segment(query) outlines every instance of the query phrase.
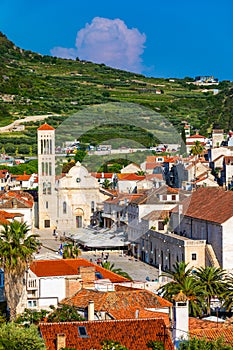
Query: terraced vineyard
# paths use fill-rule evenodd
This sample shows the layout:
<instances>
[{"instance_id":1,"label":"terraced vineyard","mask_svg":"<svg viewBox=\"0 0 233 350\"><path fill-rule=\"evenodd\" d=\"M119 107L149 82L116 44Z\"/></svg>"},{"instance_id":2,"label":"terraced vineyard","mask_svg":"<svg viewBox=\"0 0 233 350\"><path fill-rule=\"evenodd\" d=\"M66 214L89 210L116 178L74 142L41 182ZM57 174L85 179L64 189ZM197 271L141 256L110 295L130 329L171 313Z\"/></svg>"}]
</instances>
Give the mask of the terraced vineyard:
<instances>
[{"instance_id":1,"label":"terraced vineyard","mask_svg":"<svg viewBox=\"0 0 233 350\"><path fill-rule=\"evenodd\" d=\"M226 130L233 128L233 83L225 81L218 85L219 92L215 97L212 90L216 86L209 86L203 91L203 87L198 87L193 84L186 84L193 79L167 79L149 78L145 76L111 68L104 65L78 60L74 61L45 56L18 48L2 34L0 34L0 126L4 126L21 117L32 115L51 114L47 122L56 127L68 117L85 109L86 107L109 103L124 102L137 104L162 115L170 121L180 133L182 126L182 121L187 121L192 125L193 130L197 129L202 133L207 135L213 127L220 127ZM27 154L31 146L36 153L36 128L40 125L41 121L26 123L26 128L24 132L6 133L0 135L0 144L11 154L13 150L12 140L21 147L20 154ZM146 139L142 142L146 146L155 144L157 139L151 140L151 135L144 135ZM108 126L100 128L103 136L105 132L111 133ZM132 137L137 140L138 130L131 129ZM85 135L85 141L91 141L92 135ZM101 142L101 137L95 139L95 143ZM113 137L117 137L116 128ZM118 137L122 136L119 130Z\"/></svg>"}]
</instances>

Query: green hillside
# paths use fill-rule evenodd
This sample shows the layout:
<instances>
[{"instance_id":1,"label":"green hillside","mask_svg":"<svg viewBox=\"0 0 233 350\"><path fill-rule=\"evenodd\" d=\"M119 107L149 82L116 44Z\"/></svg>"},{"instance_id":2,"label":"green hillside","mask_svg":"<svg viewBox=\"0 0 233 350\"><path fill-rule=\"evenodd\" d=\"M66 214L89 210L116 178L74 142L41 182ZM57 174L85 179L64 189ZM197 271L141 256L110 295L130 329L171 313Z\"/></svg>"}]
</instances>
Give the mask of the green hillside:
<instances>
[{"instance_id":1,"label":"green hillside","mask_svg":"<svg viewBox=\"0 0 233 350\"><path fill-rule=\"evenodd\" d=\"M233 129L233 83L224 81L219 84L220 93L214 96L212 90L214 86L207 87L208 91L203 92L204 88L186 83L192 78L180 79L165 79L151 78L108 67L103 64L96 64L85 61L76 61L41 55L18 48L0 32L0 126L4 126L17 119L25 116L51 114L47 122L56 127L66 118L88 106L101 104L109 102L126 102L139 104L163 115L180 131L182 126L181 122L185 120L192 125L193 130L197 129L206 136L212 127L220 127L226 130ZM7 148L12 142L11 138L14 137L14 143L23 149L22 143L24 144L28 153L31 146L35 152L36 128L42 122L27 123L24 133L5 133L0 136L0 144ZM159 89L162 93L158 94Z\"/></svg>"}]
</instances>

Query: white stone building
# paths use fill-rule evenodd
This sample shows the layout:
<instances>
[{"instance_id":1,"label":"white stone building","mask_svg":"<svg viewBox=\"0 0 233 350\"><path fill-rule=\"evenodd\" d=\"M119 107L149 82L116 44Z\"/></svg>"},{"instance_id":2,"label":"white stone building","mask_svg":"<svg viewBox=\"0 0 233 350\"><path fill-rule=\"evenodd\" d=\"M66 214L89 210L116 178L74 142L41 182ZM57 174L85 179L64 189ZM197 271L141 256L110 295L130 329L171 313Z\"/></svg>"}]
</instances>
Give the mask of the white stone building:
<instances>
[{"instance_id":1,"label":"white stone building","mask_svg":"<svg viewBox=\"0 0 233 350\"><path fill-rule=\"evenodd\" d=\"M174 210L171 223L175 232L193 240L205 240L208 249L206 251L208 259L211 263L213 265L217 266L217 262L221 268L228 270L233 270L233 264L232 256L233 248L232 234L233 226L233 191L224 191L223 189L211 187L201 188L193 192L191 197L186 199L183 203L182 214L181 214Z\"/></svg>"}]
</instances>

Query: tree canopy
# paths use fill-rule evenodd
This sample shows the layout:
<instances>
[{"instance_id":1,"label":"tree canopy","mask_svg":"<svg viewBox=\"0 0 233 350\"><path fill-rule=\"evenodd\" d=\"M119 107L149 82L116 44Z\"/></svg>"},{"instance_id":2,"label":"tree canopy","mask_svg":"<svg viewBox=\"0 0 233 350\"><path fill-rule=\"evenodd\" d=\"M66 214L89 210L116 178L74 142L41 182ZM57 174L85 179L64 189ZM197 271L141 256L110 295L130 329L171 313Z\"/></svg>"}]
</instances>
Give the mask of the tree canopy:
<instances>
[{"instance_id":1,"label":"tree canopy","mask_svg":"<svg viewBox=\"0 0 233 350\"><path fill-rule=\"evenodd\" d=\"M36 252L40 244L37 239L38 235L29 235L29 228L26 223L21 223L17 221L13 221L8 225L4 224L1 232L0 233L0 265L4 271L4 285L7 302L10 312L10 319L14 320L16 316L16 309L22 293L24 283L25 273L32 258L34 253Z\"/></svg>"},{"instance_id":2,"label":"tree canopy","mask_svg":"<svg viewBox=\"0 0 233 350\"><path fill-rule=\"evenodd\" d=\"M0 325L0 350L44 350L46 349L44 341L40 336L37 328L34 324L26 327L10 322L11 323L5 323Z\"/></svg>"}]
</instances>

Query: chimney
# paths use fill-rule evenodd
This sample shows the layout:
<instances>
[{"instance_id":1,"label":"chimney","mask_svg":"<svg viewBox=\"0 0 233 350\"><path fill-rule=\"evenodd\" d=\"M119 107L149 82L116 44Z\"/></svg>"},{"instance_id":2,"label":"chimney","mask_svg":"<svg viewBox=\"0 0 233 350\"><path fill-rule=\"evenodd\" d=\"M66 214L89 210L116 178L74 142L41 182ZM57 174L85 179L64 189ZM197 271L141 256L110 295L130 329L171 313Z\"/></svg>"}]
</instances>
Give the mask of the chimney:
<instances>
[{"instance_id":1,"label":"chimney","mask_svg":"<svg viewBox=\"0 0 233 350\"><path fill-rule=\"evenodd\" d=\"M88 321L94 321L94 301L89 301L88 306Z\"/></svg>"},{"instance_id":2,"label":"chimney","mask_svg":"<svg viewBox=\"0 0 233 350\"><path fill-rule=\"evenodd\" d=\"M139 312L138 308L135 312L135 319L138 319L139 317Z\"/></svg>"},{"instance_id":3,"label":"chimney","mask_svg":"<svg viewBox=\"0 0 233 350\"><path fill-rule=\"evenodd\" d=\"M13 208L17 208L17 202L16 198L13 198L12 201L12 206Z\"/></svg>"},{"instance_id":4,"label":"chimney","mask_svg":"<svg viewBox=\"0 0 233 350\"><path fill-rule=\"evenodd\" d=\"M66 348L66 335L64 334L57 334L56 350L60 350L64 348Z\"/></svg>"},{"instance_id":5,"label":"chimney","mask_svg":"<svg viewBox=\"0 0 233 350\"><path fill-rule=\"evenodd\" d=\"M189 336L189 314L188 299L185 294L181 291L172 299L174 300L173 311L173 328L172 333L173 343L177 349L180 341L188 340Z\"/></svg>"}]
</instances>

